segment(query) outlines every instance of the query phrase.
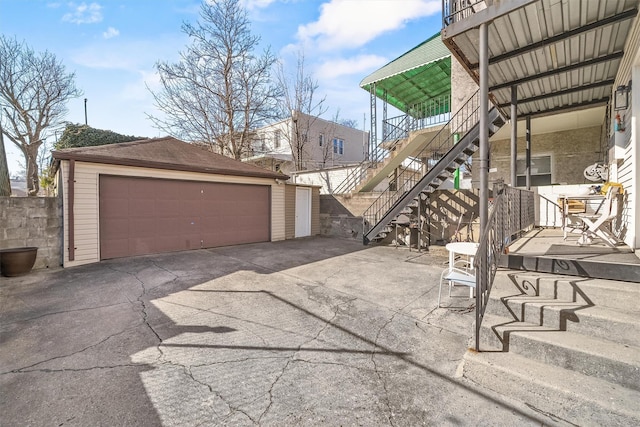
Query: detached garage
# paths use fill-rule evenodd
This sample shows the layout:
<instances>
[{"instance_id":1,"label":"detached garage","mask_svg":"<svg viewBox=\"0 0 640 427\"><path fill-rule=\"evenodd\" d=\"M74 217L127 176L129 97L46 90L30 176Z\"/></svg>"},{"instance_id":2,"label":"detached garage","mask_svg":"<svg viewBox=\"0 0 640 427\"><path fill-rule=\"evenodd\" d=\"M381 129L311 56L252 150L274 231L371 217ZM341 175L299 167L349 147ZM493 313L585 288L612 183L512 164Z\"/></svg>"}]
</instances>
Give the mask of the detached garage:
<instances>
[{"instance_id":1,"label":"detached garage","mask_svg":"<svg viewBox=\"0 0 640 427\"><path fill-rule=\"evenodd\" d=\"M168 137L133 142L55 151L53 155L58 171L58 192L63 201L64 223L64 267L115 258L174 251L281 240L285 239L285 175L260 168L213 153L197 146Z\"/></svg>"}]
</instances>

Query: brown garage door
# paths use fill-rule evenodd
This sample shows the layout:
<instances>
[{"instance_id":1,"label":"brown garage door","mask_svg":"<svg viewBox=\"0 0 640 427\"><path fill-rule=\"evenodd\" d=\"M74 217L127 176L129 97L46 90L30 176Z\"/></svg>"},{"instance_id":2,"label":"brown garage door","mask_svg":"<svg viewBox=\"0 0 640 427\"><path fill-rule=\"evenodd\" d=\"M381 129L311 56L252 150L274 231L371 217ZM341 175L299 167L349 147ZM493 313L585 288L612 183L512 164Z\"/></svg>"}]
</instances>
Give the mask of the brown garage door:
<instances>
[{"instance_id":1,"label":"brown garage door","mask_svg":"<svg viewBox=\"0 0 640 427\"><path fill-rule=\"evenodd\" d=\"M100 176L100 258L106 259L138 255L248 243L270 241L270 186L200 182L114 176Z\"/></svg>"}]
</instances>

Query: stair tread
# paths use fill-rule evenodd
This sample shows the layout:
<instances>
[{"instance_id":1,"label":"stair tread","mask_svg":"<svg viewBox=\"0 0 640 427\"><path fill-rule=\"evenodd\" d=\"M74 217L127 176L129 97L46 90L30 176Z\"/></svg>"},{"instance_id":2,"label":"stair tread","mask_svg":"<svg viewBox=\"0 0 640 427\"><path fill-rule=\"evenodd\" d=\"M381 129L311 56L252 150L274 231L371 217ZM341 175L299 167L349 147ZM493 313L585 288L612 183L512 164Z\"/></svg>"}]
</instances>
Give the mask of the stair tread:
<instances>
[{"instance_id":1,"label":"stair tread","mask_svg":"<svg viewBox=\"0 0 640 427\"><path fill-rule=\"evenodd\" d=\"M548 279L562 281L573 282L577 283L581 286L608 288L614 290L624 290L630 292L637 292L640 296L640 284L633 282L622 281L607 279L590 278L539 272L529 272L525 271L521 272L515 272L512 270L501 270L496 273L496 278L507 276L516 276L520 278L531 278ZM507 277L507 280L511 281L511 279Z\"/></svg>"},{"instance_id":2,"label":"stair tread","mask_svg":"<svg viewBox=\"0 0 640 427\"><path fill-rule=\"evenodd\" d=\"M608 279L585 278L572 276L564 276L547 273L528 272L498 271L495 278L491 293L492 299L530 295L541 294L540 298L551 297L550 292L562 298L575 298L577 303L584 303L595 306L606 307L628 313L640 314L640 287L639 283L612 280Z\"/></svg>"},{"instance_id":3,"label":"stair tread","mask_svg":"<svg viewBox=\"0 0 640 427\"><path fill-rule=\"evenodd\" d=\"M519 336L532 341L543 342L557 347L568 348L584 353L617 361L636 366L640 369L640 348L635 346L615 342L569 331L563 331L527 322L520 322L504 317L491 314L485 314L482 325L483 328L496 328L503 331L509 331L511 335Z\"/></svg>"},{"instance_id":4,"label":"stair tread","mask_svg":"<svg viewBox=\"0 0 640 427\"><path fill-rule=\"evenodd\" d=\"M538 307L554 311L568 310L575 309L575 314L579 317L587 316L610 320L615 322L635 324L638 319L638 315L632 311L628 311L623 308L615 308L596 305L588 305L583 303L566 300L554 299L546 297L524 295L520 296L506 297L499 297L491 295L490 300L499 300L508 297L508 301L516 304L525 303L534 307Z\"/></svg>"},{"instance_id":5,"label":"stair tread","mask_svg":"<svg viewBox=\"0 0 640 427\"><path fill-rule=\"evenodd\" d=\"M468 351L464 357L463 375L473 381L506 395L515 396L538 408L561 416L560 411L565 411L564 418L576 417L583 420L580 424L585 422L599 424L606 422L612 425L623 425L632 420L640 421L640 410L638 406L640 399L640 392L611 382L574 371L539 362L517 354L497 351L479 353ZM494 378L485 379L488 371ZM612 414L619 415L612 418Z\"/></svg>"}]
</instances>

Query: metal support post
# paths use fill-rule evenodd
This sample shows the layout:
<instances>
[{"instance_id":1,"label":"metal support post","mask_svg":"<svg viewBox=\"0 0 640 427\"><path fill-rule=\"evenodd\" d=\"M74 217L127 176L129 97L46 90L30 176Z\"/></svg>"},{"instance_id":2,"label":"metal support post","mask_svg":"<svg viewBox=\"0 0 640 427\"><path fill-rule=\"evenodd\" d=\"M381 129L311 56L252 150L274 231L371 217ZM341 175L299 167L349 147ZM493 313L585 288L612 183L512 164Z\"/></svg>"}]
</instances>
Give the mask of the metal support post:
<instances>
[{"instance_id":1,"label":"metal support post","mask_svg":"<svg viewBox=\"0 0 640 427\"><path fill-rule=\"evenodd\" d=\"M527 115L526 120L526 160L525 158L526 164L526 190L530 190L531 186L531 117Z\"/></svg>"},{"instance_id":2,"label":"metal support post","mask_svg":"<svg viewBox=\"0 0 640 427\"><path fill-rule=\"evenodd\" d=\"M479 81L480 85L479 94L479 164L480 186L479 214L481 230L484 231L488 220L488 200L489 196L488 185L488 162L489 158L488 127L488 24L484 23L480 25L479 34L480 49L479 50Z\"/></svg>"},{"instance_id":3,"label":"metal support post","mask_svg":"<svg viewBox=\"0 0 640 427\"><path fill-rule=\"evenodd\" d=\"M375 82L370 85L370 117L371 121L370 134L370 142L369 140L370 147L369 154L369 158L372 162L376 160L376 156L377 132L377 126L376 122L377 118L376 112L377 102Z\"/></svg>"},{"instance_id":4,"label":"metal support post","mask_svg":"<svg viewBox=\"0 0 640 427\"><path fill-rule=\"evenodd\" d=\"M480 183L479 206L480 230L480 238L483 239L488 221L488 200L489 196L488 181L489 143L488 124L488 22L480 24L479 33L479 167ZM478 253L479 266L476 277L476 304L475 347L479 352L479 337L483 302L488 284L488 251L484 253Z\"/></svg>"},{"instance_id":5,"label":"metal support post","mask_svg":"<svg viewBox=\"0 0 640 427\"><path fill-rule=\"evenodd\" d=\"M384 90L383 95L383 113L382 126L383 124L382 130L383 128L382 135L382 140L383 142L387 140L389 136L389 132L390 132L387 120L388 120L388 95L386 90Z\"/></svg>"},{"instance_id":6,"label":"metal support post","mask_svg":"<svg viewBox=\"0 0 640 427\"><path fill-rule=\"evenodd\" d=\"M517 86L515 85L511 87L511 156L511 166L510 170L511 174L511 186L516 188L517 184L517 167L516 169L517 161Z\"/></svg>"}]
</instances>

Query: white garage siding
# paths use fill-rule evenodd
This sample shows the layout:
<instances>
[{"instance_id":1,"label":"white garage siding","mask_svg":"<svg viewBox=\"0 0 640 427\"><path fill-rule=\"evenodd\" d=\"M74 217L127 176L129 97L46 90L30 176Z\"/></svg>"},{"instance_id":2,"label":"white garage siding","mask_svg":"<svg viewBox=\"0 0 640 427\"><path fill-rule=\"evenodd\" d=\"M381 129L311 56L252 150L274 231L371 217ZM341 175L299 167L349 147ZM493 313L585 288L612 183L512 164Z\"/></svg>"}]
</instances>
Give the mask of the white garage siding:
<instances>
[{"instance_id":1,"label":"white garage siding","mask_svg":"<svg viewBox=\"0 0 640 427\"><path fill-rule=\"evenodd\" d=\"M284 240L284 185L276 183L274 179L223 175L210 175L194 172L186 172L158 169L91 163L75 161L74 179L74 240L75 246L74 261L69 260L69 204L66 198L69 194L68 182L69 172L69 160L62 160L60 167L63 179L63 194L65 198L63 205L64 219L64 230L63 267L70 267L99 261L99 178L100 174L199 181L263 185L271 185L271 241Z\"/></svg>"}]
</instances>

